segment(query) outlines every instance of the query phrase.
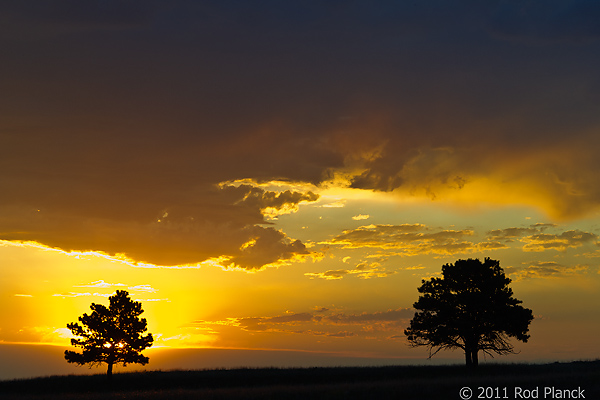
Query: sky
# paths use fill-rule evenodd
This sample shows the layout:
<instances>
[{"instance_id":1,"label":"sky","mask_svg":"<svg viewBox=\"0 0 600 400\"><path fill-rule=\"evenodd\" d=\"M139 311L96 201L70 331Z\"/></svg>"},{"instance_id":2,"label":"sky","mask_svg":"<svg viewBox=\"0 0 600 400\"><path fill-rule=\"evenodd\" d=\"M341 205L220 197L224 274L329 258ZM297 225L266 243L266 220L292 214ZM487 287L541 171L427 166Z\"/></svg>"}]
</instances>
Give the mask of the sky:
<instances>
[{"instance_id":1,"label":"sky","mask_svg":"<svg viewBox=\"0 0 600 400\"><path fill-rule=\"evenodd\" d=\"M231 365L198 349L248 355L237 363L294 365L309 356L366 362L420 362L427 359L427 349L409 347L403 332L413 315L421 281L439 275L442 265L466 258L495 258L510 278L515 296L534 312L529 343L514 343L519 354L492 359L510 361L597 359L600 354L600 291L600 24L600 3L591 0L471 1L265 1L19 0L0 3L0 352L7 354L55 352L57 361L43 370L33 369L27 357L5 356L22 376L57 373L71 336L66 326L120 289L142 303L155 343L149 354L161 353L173 368L188 366L191 359L205 366ZM435 357L463 360L459 351L441 353Z\"/></svg>"}]
</instances>

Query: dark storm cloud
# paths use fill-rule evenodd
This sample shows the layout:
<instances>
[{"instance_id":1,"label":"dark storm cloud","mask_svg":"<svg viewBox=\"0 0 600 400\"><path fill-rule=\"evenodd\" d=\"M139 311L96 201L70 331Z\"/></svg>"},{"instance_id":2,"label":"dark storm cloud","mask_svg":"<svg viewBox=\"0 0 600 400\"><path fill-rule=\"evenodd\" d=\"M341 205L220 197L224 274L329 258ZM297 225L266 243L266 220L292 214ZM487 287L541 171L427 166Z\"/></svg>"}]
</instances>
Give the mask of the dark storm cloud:
<instances>
[{"instance_id":1,"label":"dark storm cloud","mask_svg":"<svg viewBox=\"0 0 600 400\"><path fill-rule=\"evenodd\" d=\"M598 148L600 120L600 44L597 25L599 7L592 2L523 2L518 6L503 2L355 2L130 1L10 1L0 4L0 177L0 230L2 239L31 240L66 249L90 249L124 253L138 260L169 264L202 261L219 253L254 268L277 258L306 254L305 246L271 227L261 227L264 207L282 208L315 198L309 193L240 194L244 189L214 189L219 183L247 179L262 183L273 179L317 183L345 174L354 187L444 198L446 191L469 191L477 177L489 177L507 191L532 197L526 200L559 217L580 216L600 205Z\"/></svg>"}]
</instances>

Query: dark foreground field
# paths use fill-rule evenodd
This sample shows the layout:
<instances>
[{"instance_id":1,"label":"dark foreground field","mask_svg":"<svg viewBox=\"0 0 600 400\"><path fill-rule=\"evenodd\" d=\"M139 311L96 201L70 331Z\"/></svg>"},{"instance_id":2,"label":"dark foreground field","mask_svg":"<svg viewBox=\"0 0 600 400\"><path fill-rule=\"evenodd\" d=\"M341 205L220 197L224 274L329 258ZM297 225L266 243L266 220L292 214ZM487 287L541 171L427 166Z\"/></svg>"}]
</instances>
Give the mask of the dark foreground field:
<instances>
[{"instance_id":1,"label":"dark foreground field","mask_svg":"<svg viewBox=\"0 0 600 400\"><path fill-rule=\"evenodd\" d=\"M600 361L588 361L539 365L529 364L506 364L484 365L475 371L468 371L464 366L426 366L310 368L276 369L252 369L150 372L115 374L110 384L104 375L59 376L22 380L0 381L0 399L208 399L329 399L450 399L473 398L502 399L535 398L543 399L558 398L575 398L600 399Z\"/></svg>"}]
</instances>

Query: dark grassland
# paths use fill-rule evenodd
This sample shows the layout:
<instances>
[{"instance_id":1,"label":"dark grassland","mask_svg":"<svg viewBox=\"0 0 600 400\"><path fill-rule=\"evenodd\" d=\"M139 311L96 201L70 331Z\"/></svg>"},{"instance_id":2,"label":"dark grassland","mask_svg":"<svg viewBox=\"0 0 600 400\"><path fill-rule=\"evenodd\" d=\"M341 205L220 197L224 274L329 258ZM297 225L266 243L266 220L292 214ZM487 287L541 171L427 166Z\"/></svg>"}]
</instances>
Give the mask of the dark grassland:
<instances>
[{"instance_id":1,"label":"dark grassland","mask_svg":"<svg viewBox=\"0 0 600 400\"><path fill-rule=\"evenodd\" d=\"M483 393L483 398L515 398L515 387L530 390L539 387L539 399L544 398L544 387L571 390L581 388L586 399L600 399L600 360L565 363L541 364L500 364L482 365L476 370L469 370L463 366L423 366L300 368L280 369L276 368L186 371L158 371L115 374L110 383L104 375L81 375L59 376L20 380L0 381L0 399L6 399L227 399L329 399L460 399L459 390L468 385L473 391L473 400ZM500 392L494 392L492 397L487 397L480 387L499 388Z\"/></svg>"}]
</instances>

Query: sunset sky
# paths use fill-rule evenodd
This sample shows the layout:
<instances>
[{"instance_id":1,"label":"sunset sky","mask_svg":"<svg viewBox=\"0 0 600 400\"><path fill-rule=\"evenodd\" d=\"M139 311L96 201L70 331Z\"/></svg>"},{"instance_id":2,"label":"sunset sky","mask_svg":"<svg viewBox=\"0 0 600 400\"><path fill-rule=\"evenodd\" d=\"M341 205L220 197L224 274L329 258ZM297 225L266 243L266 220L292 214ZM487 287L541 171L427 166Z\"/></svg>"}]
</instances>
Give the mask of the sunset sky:
<instances>
[{"instance_id":1,"label":"sunset sky","mask_svg":"<svg viewBox=\"0 0 600 400\"><path fill-rule=\"evenodd\" d=\"M107 304L115 290L128 290L133 299L142 302L150 331L156 337L147 368L158 368L151 356L171 349L209 348L404 362L427 359L427 349L410 349L403 334L413 314L420 281L440 273L442 265L466 258L496 258L512 281L515 296L536 315L528 344L514 343L520 354L496 359L505 361L574 360L600 358L600 3L595 1L4 1L0 3L0 380L10 376L6 354L57 348L57 365L66 365L60 353L70 347L66 324L88 311L92 302ZM58 372L50 367L29 372L23 361L21 376ZM172 349L169 367L188 367ZM439 357L462 359L460 352L439 353Z\"/></svg>"}]
</instances>

